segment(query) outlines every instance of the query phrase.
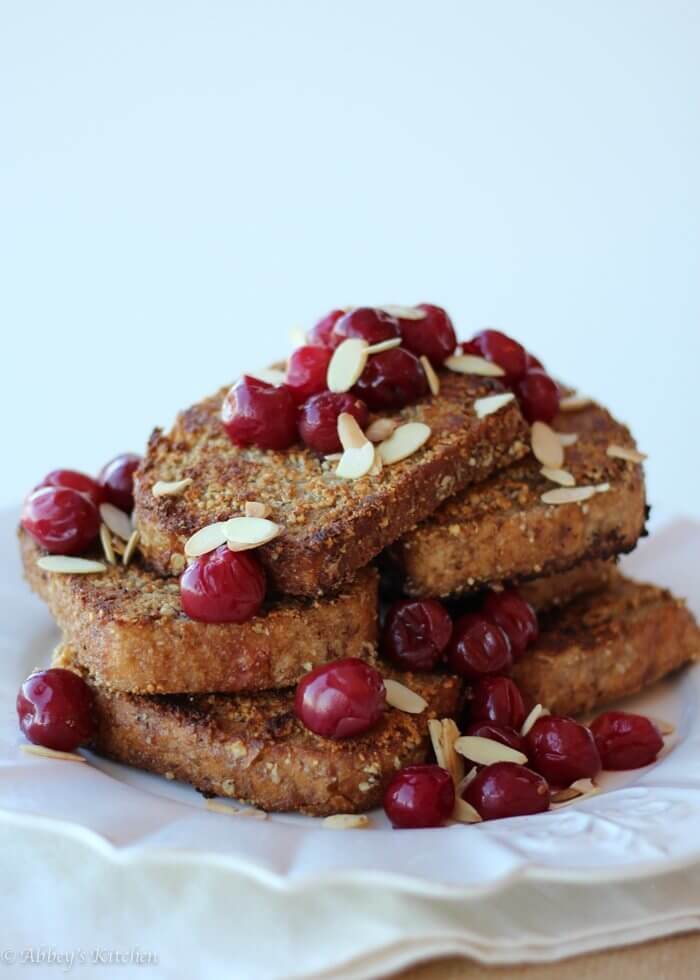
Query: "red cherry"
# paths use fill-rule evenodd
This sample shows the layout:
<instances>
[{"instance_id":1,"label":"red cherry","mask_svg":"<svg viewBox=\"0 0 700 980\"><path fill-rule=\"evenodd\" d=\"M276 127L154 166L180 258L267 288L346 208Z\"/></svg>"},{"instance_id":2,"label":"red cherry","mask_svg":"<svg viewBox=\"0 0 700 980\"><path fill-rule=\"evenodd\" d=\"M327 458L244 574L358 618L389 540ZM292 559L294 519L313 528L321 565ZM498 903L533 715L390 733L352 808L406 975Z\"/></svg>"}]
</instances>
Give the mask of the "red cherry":
<instances>
[{"instance_id":1,"label":"red cherry","mask_svg":"<svg viewBox=\"0 0 700 980\"><path fill-rule=\"evenodd\" d=\"M524 738L514 728L487 722L477 722L467 727L465 734L468 736L475 736L494 740L515 750L527 755L527 746Z\"/></svg>"},{"instance_id":2,"label":"red cherry","mask_svg":"<svg viewBox=\"0 0 700 980\"><path fill-rule=\"evenodd\" d=\"M449 641L452 631L452 621L444 606L434 598L423 600L405 600L394 603L388 610L381 637L381 652L393 663L405 670L416 671L430 671L437 665Z\"/></svg>"},{"instance_id":3,"label":"red cherry","mask_svg":"<svg viewBox=\"0 0 700 980\"><path fill-rule=\"evenodd\" d=\"M342 412L352 415L363 430L367 425L369 414L365 403L350 393L340 393L324 392L312 397L301 407L298 420L299 433L305 444L317 452L324 454L339 452L342 448L337 429L337 419Z\"/></svg>"},{"instance_id":4,"label":"red cherry","mask_svg":"<svg viewBox=\"0 0 700 980\"><path fill-rule=\"evenodd\" d=\"M528 351L526 353L526 371L537 369L544 371L544 367L541 361L534 355Z\"/></svg>"},{"instance_id":5,"label":"red cherry","mask_svg":"<svg viewBox=\"0 0 700 980\"><path fill-rule=\"evenodd\" d=\"M592 778L601 771L601 760L595 740L590 730L572 719L555 716L544 716L537 720L527 735L528 755L532 768L543 775L553 786L567 786L581 778Z\"/></svg>"},{"instance_id":6,"label":"red cherry","mask_svg":"<svg viewBox=\"0 0 700 980\"><path fill-rule=\"evenodd\" d=\"M419 360L410 352L401 348L397 348L372 356L369 360L354 390L366 403L371 410L376 411L398 409L416 401L427 393L428 387L424 370Z\"/></svg>"},{"instance_id":7,"label":"red cherry","mask_svg":"<svg viewBox=\"0 0 700 980\"><path fill-rule=\"evenodd\" d=\"M504 631L497 625L477 614L466 614L455 622L451 641L448 648L448 660L451 671L470 680L476 680L484 675L499 674L509 671L513 664L510 642Z\"/></svg>"},{"instance_id":8,"label":"red cherry","mask_svg":"<svg viewBox=\"0 0 700 980\"><path fill-rule=\"evenodd\" d=\"M507 635L510 641L514 659L519 659L525 652L539 638L539 628L537 616L532 606L522 598L516 590L510 589L499 592L488 592L482 606L482 613L486 618L500 626Z\"/></svg>"},{"instance_id":9,"label":"red cherry","mask_svg":"<svg viewBox=\"0 0 700 980\"><path fill-rule=\"evenodd\" d=\"M328 314L317 322L307 333L307 343L314 346L331 347L335 346L332 334L335 323L346 314L344 310L333 310Z\"/></svg>"},{"instance_id":10,"label":"red cherry","mask_svg":"<svg viewBox=\"0 0 700 980\"><path fill-rule=\"evenodd\" d=\"M222 422L231 441L238 446L254 445L264 450L283 450L289 448L297 439L296 404L290 389L283 385L272 385L249 376L245 376L230 389L222 404Z\"/></svg>"},{"instance_id":11,"label":"red cherry","mask_svg":"<svg viewBox=\"0 0 700 980\"><path fill-rule=\"evenodd\" d=\"M525 374L515 385L515 392L525 418L531 423L538 421L549 423L556 415L559 409L560 395L559 386L542 369L528 369Z\"/></svg>"},{"instance_id":12,"label":"red cherry","mask_svg":"<svg viewBox=\"0 0 700 980\"><path fill-rule=\"evenodd\" d=\"M469 703L469 717L473 723L491 723L501 726L508 726L520 730L526 716L526 709L520 690L511 678L496 676L487 676L479 679L473 688L472 699Z\"/></svg>"},{"instance_id":13,"label":"red cherry","mask_svg":"<svg viewBox=\"0 0 700 980\"><path fill-rule=\"evenodd\" d=\"M399 318L399 323L403 346L418 357L426 355L435 367L439 367L454 352L457 342L452 320L444 309L431 304L419 304L416 308L427 314L421 320Z\"/></svg>"},{"instance_id":14,"label":"red cherry","mask_svg":"<svg viewBox=\"0 0 700 980\"><path fill-rule=\"evenodd\" d=\"M365 340L369 345L400 337L399 324L395 317L378 309L366 307L351 310L336 322L333 329L333 343L336 347L343 341L350 338L359 338Z\"/></svg>"},{"instance_id":15,"label":"red cherry","mask_svg":"<svg viewBox=\"0 0 700 980\"><path fill-rule=\"evenodd\" d=\"M31 743L59 751L72 752L92 738L95 729L92 693L82 677L67 669L52 668L34 674L25 680L18 693L16 705L20 729Z\"/></svg>"},{"instance_id":16,"label":"red cherry","mask_svg":"<svg viewBox=\"0 0 700 980\"><path fill-rule=\"evenodd\" d=\"M505 372L505 382L510 383L516 382L525 372L527 355L525 349L516 341L498 330L488 329L476 335L473 341L482 357L499 365Z\"/></svg>"},{"instance_id":17,"label":"red cherry","mask_svg":"<svg viewBox=\"0 0 700 980\"><path fill-rule=\"evenodd\" d=\"M82 472L66 469L57 469L49 473L35 489L39 489L50 486L68 488L75 490L89 497L97 508L104 498L103 489L97 481Z\"/></svg>"},{"instance_id":18,"label":"red cherry","mask_svg":"<svg viewBox=\"0 0 700 980\"><path fill-rule=\"evenodd\" d=\"M609 711L599 716L590 726L601 758L603 769L611 771L637 769L653 763L663 746L663 739L656 725L647 717L620 711Z\"/></svg>"},{"instance_id":19,"label":"red cherry","mask_svg":"<svg viewBox=\"0 0 700 980\"><path fill-rule=\"evenodd\" d=\"M507 762L500 762L483 768L468 785L463 793L463 798L473 806L484 820L489 820L540 813L549 809L549 787L545 779L525 766Z\"/></svg>"},{"instance_id":20,"label":"red cherry","mask_svg":"<svg viewBox=\"0 0 700 980\"><path fill-rule=\"evenodd\" d=\"M73 489L49 486L32 491L26 499L22 510L21 525L44 549L55 554L74 555L84 551L94 542L99 532L100 524L99 512L90 498Z\"/></svg>"},{"instance_id":21,"label":"red cherry","mask_svg":"<svg viewBox=\"0 0 700 980\"><path fill-rule=\"evenodd\" d=\"M141 461L141 457L132 453L125 453L116 457L106 464L99 473L98 478L103 490L104 499L127 513L131 512L134 506L133 487L133 482L134 473Z\"/></svg>"},{"instance_id":22,"label":"red cherry","mask_svg":"<svg viewBox=\"0 0 700 980\"><path fill-rule=\"evenodd\" d=\"M327 386L326 381L328 366L333 352L328 348L316 346L304 346L295 350L291 355L288 362L286 376L286 384L291 390L297 402L301 403L311 396L326 390Z\"/></svg>"},{"instance_id":23,"label":"red cherry","mask_svg":"<svg viewBox=\"0 0 700 980\"><path fill-rule=\"evenodd\" d=\"M187 567L180 578L180 592L183 611L191 619L209 623L244 623L258 613L265 598L266 586L265 574L257 559L247 552L232 552L226 544L213 551L198 558Z\"/></svg>"},{"instance_id":24,"label":"red cherry","mask_svg":"<svg viewBox=\"0 0 700 980\"><path fill-rule=\"evenodd\" d=\"M401 829L410 829L440 827L452 815L455 801L455 790L451 775L444 769L436 765L413 765L405 768L396 774L386 790L383 803L385 811L394 828Z\"/></svg>"},{"instance_id":25,"label":"red cherry","mask_svg":"<svg viewBox=\"0 0 700 980\"><path fill-rule=\"evenodd\" d=\"M386 705L386 693L382 675L372 666L357 658L344 658L315 668L300 681L296 689L295 704L295 713L305 727L319 736L339 739L363 734L375 726L383 715Z\"/></svg>"}]
</instances>

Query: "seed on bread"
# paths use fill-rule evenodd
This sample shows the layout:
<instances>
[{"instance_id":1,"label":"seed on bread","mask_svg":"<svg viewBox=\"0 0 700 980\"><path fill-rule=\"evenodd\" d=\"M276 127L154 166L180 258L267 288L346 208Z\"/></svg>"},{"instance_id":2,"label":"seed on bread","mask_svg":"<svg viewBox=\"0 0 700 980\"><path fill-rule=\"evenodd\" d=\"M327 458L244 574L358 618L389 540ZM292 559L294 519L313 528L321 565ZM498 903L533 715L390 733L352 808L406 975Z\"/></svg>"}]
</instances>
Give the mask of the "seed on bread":
<instances>
[{"instance_id":1,"label":"seed on bread","mask_svg":"<svg viewBox=\"0 0 700 980\"><path fill-rule=\"evenodd\" d=\"M580 487L563 487L547 491L540 496L543 503L548 504L561 505L565 504L582 502L591 498L598 492L595 486L584 486Z\"/></svg>"},{"instance_id":2,"label":"seed on bread","mask_svg":"<svg viewBox=\"0 0 700 980\"><path fill-rule=\"evenodd\" d=\"M489 377L502 377L505 373L501 367L493 362L489 361L482 357L475 355L456 354L447 358L443 365L450 370L462 374L468 374Z\"/></svg>"},{"instance_id":3,"label":"seed on bread","mask_svg":"<svg viewBox=\"0 0 700 980\"><path fill-rule=\"evenodd\" d=\"M102 503L99 508L100 514L102 521L106 524L110 531L126 542L131 536L133 530L133 526L129 515L112 504L108 503Z\"/></svg>"},{"instance_id":4,"label":"seed on bread","mask_svg":"<svg viewBox=\"0 0 700 980\"><path fill-rule=\"evenodd\" d=\"M503 393L483 397L475 400L474 405L475 412L478 418L481 419L497 412L515 399L514 393Z\"/></svg>"},{"instance_id":5,"label":"seed on bread","mask_svg":"<svg viewBox=\"0 0 700 980\"><path fill-rule=\"evenodd\" d=\"M379 448L383 463L390 465L407 458L416 452L430 439L431 431L429 426L420 422L411 422L398 426L389 438L380 443Z\"/></svg>"},{"instance_id":6,"label":"seed on bread","mask_svg":"<svg viewBox=\"0 0 700 980\"><path fill-rule=\"evenodd\" d=\"M371 824L366 814L334 814L323 819L322 826L328 829L337 830L360 829L366 828Z\"/></svg>"},{"instance_id":7,"label":"seed on bread","mask_svg":"<svg viewBox=\"0 0 700 980\"><path fill-rule=\"evenodd\" d=\"M389 678L385 678L384 682L386 693L386 701L388 705L404 712L411 714L420 714L426 709L427 703L424 698L401 683Z\"/></svg>"},{"instance_id":8,"label":"seed on bread","mask_svg":"<svg viewBox=\"0 0 700 980\"><path fill-rule=\"evenodd\" d=\"M440 391L440 380L429 359L426 355L421 355L420 360L425 373L429 388L433 396L438 396Z\"/></svg>"},{"instance_id":9,"label":"seed on bread","mask_svg":"<svg viewBox=\"0 0 700 980\"><path fill-rule=\"evenodd\" d=\"M126 545L122 558L122 562L125 567L129 565L135 553L139 543L140 536L138 530L134 530L131 535Z\"/></svg>"},{"instance_id":10,"label":"seed on bread","mask_svg":"<svg viewBox=\"0 0 700 980\"><path fill-rule=\"evenodd\" d=\"M495 740L478 736L462 736L455 743L455 750L472 762L481 765L489 765L499 762L510 762L523 765L527 763L527 755Z\"/></svg>"},{"instance_id":11,"label":"seed on bread","mask_svg":"<svg viewBox=\"0 0 700 980\"><path fill-rule=\"evenodd\" d=\"M331 392L340 393L349 391L359 379L366 365L368 357L368 345L366 341L360 338L347 338L334 351L328 366L326 382L328 388Z\"/></svg>"},{"instance_id":12,"label":"seed on bread","mask_svg":"<svg viewBox=\"0 0 700 980\"><path fill-rule=\"evenodd\" d=\"M153 486L152 491L153 496L157 498L162 497L173 497L180 496L193 482L191 478L183 478L183 479L172 481L156 481Z\"/></svg>"},{"instance_id":13,"label":"seed on bread","mask_svg":"<svg viewBox=\"0 0 700 980\"><path fill-rule=\"evenodd\" d=\"M107 571L107 566L101 562L73 556L47 555L40 557L37 561L37 566L44 571L61 574L87 574L102 573Z\"/></svg>"},{"instance_id":14,"label":"seed on bread","mask_svg":"<svg viewBox=\"0 0 700 980\"><path fill-rule=\"evenodd\" d=\"M626 447L614 444L607 446L607 455L612 458L618 458L627 461L637 463L642 463L647 459L647 455L631 447Z\"/></svg>"},{"instance_id":15,"label":"seed on bread","mask_svg":"<svg viewBox=\"0 0 700 980\"><path fill-rule=\"evenodd\" d=\"M270 509L267 504L257 501L246 501L244 505L244 513L246 517L259 518L265 518L269 517Z\"/></svg>"},{"instance_id":16,"label":"seed on bread","mask_svg":"<svg viewBox=\"0 0 700 980\"><path fill-rule=\"evenodd\" d=\"M563 469L559 469L543 466L540 471L545 478L564 487L574 487L576 482L574 476L569 472Z\"/></svg>"},{"instance_id":17,"label":"seed on bread","mask_svg":"<svg viewBox=\"0 0 700 980\"><path fill-rule=\"evenodd\" d=\"M558 470L562 468L564 461L564 449L557 435L549 425L540 421L535 421L532 426L531 433L531 445L532 451L537 460L545 466L554 470Z\"/></svg>"},{"instance_id":18,"label":"seed on bread","mask_svg":"<svg viewBox=\"0 0 700 980\"><path fill-rule=\"evenodd\" d=\"M254 549L270 542L280 534L282 528L277 524L265 518L247 517L248 516L233 518L223 524L223 534L230 550L235 551L242 551Z\"/></svg>"}]
</instances>

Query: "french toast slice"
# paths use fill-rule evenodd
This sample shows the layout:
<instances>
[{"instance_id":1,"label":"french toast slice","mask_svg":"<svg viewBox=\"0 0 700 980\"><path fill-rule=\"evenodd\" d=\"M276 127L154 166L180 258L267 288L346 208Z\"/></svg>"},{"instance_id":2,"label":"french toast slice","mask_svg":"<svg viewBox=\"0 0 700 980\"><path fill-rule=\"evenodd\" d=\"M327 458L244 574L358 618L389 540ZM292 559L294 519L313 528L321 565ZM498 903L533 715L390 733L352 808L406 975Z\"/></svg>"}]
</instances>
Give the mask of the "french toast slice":
<instances>
[{"instance_id":1,"label":"french toast slice","mask_svg":"<svg viewBox=\"0 0 700 980\"><path fill-rule=\"evenodd\" d=\"M140 534L140 548L147 564L161 575L179 574L184 566L184 544L200 527L240 514L245 500L260 501L270 508L271 518L283 528L281 535L256 551L272 584L281 594L312 595L335 588L453 494L528 453L529 432L515 399L494 413L479 419L473 406L476 399L504 391L498 381L440 371L440 394L383 416L402 423L423 422L432 429L428 442L410 457L357 480L344 480L334 475L335 465L300 445L284 452L234 447L220 423L220 411L226 388L180 414L169 434L155 430L135 479L135 518ZM192 484L178 497L153 496L155 482L191 478Z\"/></svg>"},{"instance_id":2,"label":"french toast slice","mask_svg":"<svg viewBox=\"0 0 700 980\"><path fill-rule=\"evenodd\" d=\"M106 572L92 575L67 575L45 572L37 566L37 559L44 553L27 533L20 529L19 538L25 576L33 590L45 601L81 664L103 689L148 693L236 692L272 689L294 684L313 666L345 656L366 658L373 651L377 633L377 574L371 567L363 569L336 594L314 599L288 597L267 603L259 615L242 624L196 622L182 612L177 579L158 577L135 562L127 567L110 566Z\"/></svg>"},{"instance_id":3,"label":"french toast slice","mask_svg":"<svg viewBox=\"0 0 700 980\"><path fill-rule=\"evenodd\" d=\"M630 431L599 406L593 404L578 411L560 413L551 425L556 431L577 436L577 442L565 449L564 469L571 473L578 486L609 484L610 488L581 503L549 504L542 501L542 494L557 487L541 473L541 464L532 456L457 495L388 549L386 560L409 596L450 596L472 592L496 582L511 582L552 575L583 561L607 558L632 550L645 528L646 511L644 479L641 465L607 455L609 445L635 448Z\"/></svg>"},{"instance_id":4,"label":"french toast slice","mask_svg":"<svg viewBox=\"0 0 700 980\"><path fill-rule=\"evenodd\" d=\"M601 592L609 586L618 574L615 559L584 561L565 571L519 583L518 592L538 613L557 607L564 606L580 596Z\"/></svg>"},{"instance_id":5,"label":"french toast slice","mask_svg":"<svg viewBox=\"0 0 700 980\"><path fill-rule=\"evenodd\" d=\"M540 639L514 666L513 677L526 698L542 704L553 713L566 715L581 713L642 690L688 662L700 659L700 628L685 603L663 588L629 580L616 571L605 591L582 597L563 607L540 616Z\"/></svg>"}]
</instances>

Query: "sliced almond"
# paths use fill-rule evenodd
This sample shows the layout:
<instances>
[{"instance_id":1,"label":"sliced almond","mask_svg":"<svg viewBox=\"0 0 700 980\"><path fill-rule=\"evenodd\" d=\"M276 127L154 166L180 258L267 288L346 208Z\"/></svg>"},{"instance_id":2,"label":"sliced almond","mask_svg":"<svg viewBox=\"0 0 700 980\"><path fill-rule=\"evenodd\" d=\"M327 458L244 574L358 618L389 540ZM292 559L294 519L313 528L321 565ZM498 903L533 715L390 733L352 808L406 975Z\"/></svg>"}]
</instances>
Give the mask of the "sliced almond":
<instances>
[{"instance_id":1,"label":"sliced almond","mask_svg":"<svg viewBox=\"0 0 700 980\"><path fill-rule=\"evenodd\" d=\"M565 448L573 445L577 442L579 437L577 433L567 433L557 432L556 434L560 442Z\"/></svg>"},{"instance_id":2,"label":"sliced almond","mask_svg":"<svg viewBox=\"0 0 700 980\"><path fill-rule=\"evenodd\" d=\"M382 471L384 465L381 454L378 446L374 446L374 461L368 475L372 476L378 476Z\"/></svg>"},{"instance_id":3,"label":"sliced almond","mask_svg":"<svg viewBox=\"0 0 700 980\"><path fill-rule=\"evenodd\" d=\"M573 788L573 787L569 787L555 792L550 795L550 802L553 804L561 804L569 802L581 797L584 794L579 790Z\"/></svg>"},{"instance_id":4,"label":"sliced almond","mask_svg":"<svg viewBox=\"0 0 700 980\"><path fill-rule=\"evenodd\" d=\"M566 396L560 400L559 407L560 411L568 412L573 411L577 411L591 405L591 399L588 397L577 393L570 395Z\"/></svg>"},{"instance_id":5,"label":"sliced almond","mask_svg":"<svg viewBox=\"0 0 700 980\"><path fill-rule=\"evenodd\" d=\"M323 819L322 826L328 829L338 830L359 829L363 829L368 827L370 823L369 819L366 814L334 814Z\"/></svg>"},{"instance_id":6,"label":"sliced almond","mask_svg":"<svg viewBox=\"0 0 700 980\"><path fill-rule=\"evenodd\" d=\"M429 388L433 396L438 396L440 391L440 381L438 376L434 369L432 364L426 355L421 355L420 360L425 373Z\"/></svg>"},{"instance_id":7,"label":"sliced almond","mask_svg":"<svg viewBox=\"0 0 700 980\"><path fill-rule=\"evenodd\" d=\"M425 699L402 684L392 679L385 679L386 700L388 705L404 712L411 714L421 714L427 707L427 703Z\"/></svg>"},{"instance_id":8,"label":"sliced almond","mask_svg":"<svg viewBox=\"0 0 700 980\"><path fill-rule=\"evenodd\" d=\"M430 719L428 722L428 729L437 764L441 767L447 769L443 743L442 721L436 719Z\"/></svg>"},{"instance_id":9,"label":"sliced almond","mask_svg":"<svg viewBox=\"0 0 700 980\"><path fill-rule=\"evenodd\" d=\"M409 307L392 304L377 307L384 312L398 319L409 320L424 320L427 315L426 311L415 307Z\"/></svg>"},{"instance_id":10,"label":"sliced almond","mask_svg":"<svg viewBox=\"0 0 700 980\"><path fill-rule=\"evenodd\" d=\"M102 523L100 527L100 540L105 558L109 564L116 565L116 557L112 541L112 534L106 524Z\"/></svg>"},{"instance_id":11,"label":"sliced almond","mask_svg":"<svg viewBox=\"0 0 700 980\"><path fill-rule=\"evenodd\" d=\"M401 337L395 337L371 345L366 348L366 352L368 356L378 354L398 347L401 345L402 341Z\"/></svg>"},{"instance_id":12,"label":"sliced almond","mask_svg":"<svg viewBox=\"0 0 700 980\"><path fill-rule=\"evenodd\" d=\"M383 462L388 465L396 463L414 454L427 442L431 434L431 428L422 422L411 422L398 426L389 438L384 441L378 446Z\"/></svg>"},{"instance_id":13,"label":"sliced almond","mask_svg":"<svg viewBox=\"0 0 700 980\"><path fill-rule=\"evenodd\" d=\"M350 338L343 341L335 350L331 358L327 372L327 386L330 391L340 393L350 390L357 381L365 368L368 358L366 341L360 338Z\"/></svg>"},{"instance_id":14,"label":"sliced almond","mask_svg":"<svg viewBox=\"0 0 700 980\"><path fill-rule=\"evenodd\" d=\"M122 562L125 567L129 565L137 549L140 537L138 530L134 530L131 535L126 545L122 558Z\"/></svg>"},{"instance_id":15,"label":"sliced almond","mask_svg":"<svg viewBox=\"0 0 700 980\"><path fill-rule=\"evenodd\" d=\"M611 489L611 485L607 482L603 482L594 486L595 492L598 493L603 493L607 492Z\"/></svg>"},{"instance_id":16,"label":"sliced almond","mask_svg":"<svg viewBox=\"0 0 700 980\"><path fill-rule=\"evenodd\" d=\"M339 414L337 421L337 430L339 439L344 450L353 449L359 449L368 442L367 438L353 415L344 412Z\"/></svg>"},{"instance_id":17,"label":"sliced almond","mask_svg":"<svg viewBox=\"0 0 700 980\"><path fill-rule=\"evenodd\" d=\"M564 459L564 449L557 435L552 428L545 423L536 420L531 427L531 445L533 454L543 465L553 469L561 469Z\"/></svg>"},{"instance_id":18,"label":"sliced almond","mask_svg":"<svg viewBox=\"0 0 700 980\"><path fill-rule=\"evenodd\" d=\"M522 725L520 732L521 736L526 736L532 728L536 722L545 712L544 706L538 703L530 711Z\"/></svg>"},{"instance_id":19,"label":"sliced almond","mask_svg":"<svg viewBox=\"0 0 700 980\"><path fill-rule=\"evenodd\" d=\"M273 368L263 368L256 371L245 371L246 375L253 378L275 386L284 384L286 380L286 373L280 370Z\"/></svg>"},{"instance_id":20,"label":"sliced almond","mask_svg":"<svg viewBox=\"0 0 700 980\"><path fill-rule=\"evenodd\" d=\"M460 784L464 776L464 760L454 751L454 744L460 734L456 724L452 719L432 719L427 722L432 745L438 765L450 773L456 786Z\"/></svg>"},{"instance_id":21,"label":"sliced almond","mask_svg":"<svg viewBox=\"0 0 700 980\"><path fill-rule=\"evenodd\" d=\"M647 459L647 455L631 447L626 447L614 444L607 446L607 454L609 457L616 458L636 463L642 463Z\"/></svg>"},{"instance_id":22,"label":"sliced almond","mask_svg":"<svg viewBox=\"0 0 700 980\"><path fill-rule=\"evenodd\" d=\"M467 374L489 377L501 377L505 375L505 371L498 365L479 356L475 355L456 354L447 358L443 365L454 373Z\"/></svg>"},{"instance_id":23,"label":"sliced almond","mask_svg":"<svg viewBox=\"0 0 700 980\"><path fill-rule=\"evenodd\" d=\"M185 555L190 558L195 558L208 553L226 543L226 537L224 529L226 522L218 522L205 526L193 534L188 540L185 545Z\"/></svg>"},{"instance_id":24,"label":"sliced almond","mask_svg":"<svg viewBox=\"0 0 700 980\"><path fill-rule=\"evenodd\" d=\"M547 491L541 495L541 500L546 504L553 504L558 505L582 502L591 498L597 493L596 488L591 486L582 486L584 487L560 488Z\"/></svg>"},{"instance_id":25,"label":"sliced almond","mask_svg":"<svg viewBox=\"0 0 700 980\"><path fill-rule=\"evenodd\" d=\"M86 758L76 753L67 752L51 749L43 746L31 744L22 744L19 749L26 754L33 755L58 760L85 763Z\"/></svg>"},{"instance_id":26,"label":"sliced almond","mask_svg":"<svg viewBox=\"0 0 700 980\"><path fill-rule=\"evenodd\" d=\"M343 454L341 451L336 453L332 453L324 456L324 460L328 462L339 462L342 458Z\"/></svg>"},{"instance_id":27,"label":"sliced almond","mask_svg":"<svg viewBox=\"0 0 700 980\"><path fill-rule=\"evenodd\" d=\"M270 508L264 503L257 501L246 501L244 505L244 513L246 517L257 518L267 518L270 512Z\"/></svg>"},{"instance_id":28,"label":"sliced almond","mask_svg":"<svg viewBox=\"0 0 700 980\"><path fill-rule=\"evenodd\" d=\"M375 451L372 442L366 441L361 447L346 449L335 471L335 475L343 479L359 479L369 474L375 462Z\"/></svg>"},{"instance_id":29,"label":"sliced almond","mask_svg":"<svg viewBox=\"0 0 700 980\"><path fill-rule=\"evenodd\" d=\"M457 822L469 824L478 823L483 821L477 810L470 804L458 796L455 800L455 805L451 818Z\"/></svg>"},{"instance_id":30,"label":"sliced almond","mask_svg":"<svg viewBox=\"0 0 700 980\"><path fill-rule=\"evenodd\" d=\"M396 420L388 418L380 418L373 421L369 426L365 432L366 437L374 443L379 443L389 438L398 426L399 424Z\"/></svg>"},{"instance_id":31,"label":"sliced almond","mask_svg":"<svg viewBox=\"0 0 700 980\"><path fill-rule=\"evenodd\" d=\"M35 564L44 571L62 574L89 574L107 572L107 566L101 562L72 556L47 555L39 558Z\"/></svg>"},{"instance_id":32,"label":"sliced almond","mask_svg":"<svg viewBox=\"0 0 700 980\"><path fill-rule=\"evenodd\" d=\"M508 404L513 401L515 397L513 393L502 393L483 397L475 400L474 405L474 409L477 416L480 419L495 413Z\"/></svg>"},{"instance_id":33,"label":"sliced almond","mask_svg":"<svg viewBox=\"0 0 700 980\"><path fill-rule=\"evenodd\" d=\"M157 481L152 488L152 493L155 498L181 495L193 482L191 478L184 478L184 479L173 481Z\"/></svg>"},{"instance_id":34,"label":"sliced almond","mask_svg":"<svg viewBox=\"0 0 700 980\"><path fill-rule=\"evenodd\" d=\"M264 811L254 808L243 809L226 804L216 800L207 800L205 804L206 809L212 812L238 817L246 817L254 819L263 820L267 819L268 814Z\"/></svg>"},{"instance_id":35,"label":"sliced almond","mask_svg":"<svg viewBox=\"0 0 700 980\"><path fill-rule=\"evenodd\" d=\"M456 786L456 792L457 796L461 796L465 790L477 775L479 770L477 766L472 766Z\"/></svg>"},{"instance_id":36,"label":"sliced almond","mask_svg":"<svg viewBox=\"0 0 700 980\"><path fill-rule=\"evenodd\" d=\"M110 503L104 503L100 505L99 509L102 520L112 532L124 541L128 541L133 531L133 526L130 517L126 513Z\"/></svg>"},{"instance_id":37,"label":"sliced almond","mask_svg":"<svg viewBox=\"0 0 700 980\"><path fill-rule=\"evenodd\" d=\"M543 466L540 471L545 478L564 487L574 487L576 482L574 476L569 472L565 470L552 468L547 466Z\"/></svg>"},{"instance_id":38,"label":"sliced almond","mask_svg":"<svg viewBox=\"0 0 700 980\"><path fill-rule=\"evenodd\" d=\"M281 533L281 526L267 519L243 516L233 518L223 524L224 536L230 550L235 551L241 551L250 550L266 544L275 538Z\"/></svg>"},{"instance_id":39,"label":"sliced almond","mask_svg":"<svg viewBox=\"0 0 700 980\"><path fill-rule=\"evenodd\" d=\"M662 736L666 737L675 734L676 730L676 726L666 721L651 716L647 716L649 721L651 721L657 728Z\"/></svg>"},{"instance_id":40,"label":"sliced almond","mask_svg":"<svg viewBox=\"0 0 700 980\"><path fill-rule=\"evenodd\" d=\"M462 736L455 743L455 750L472 762L481 765L488 765L499 762L510 762L521 764L527 764L527 756L522 753L494 740L477 736Z\"/></svg>"},{"instance_id":41,"label":"sliced almond","mask_svg":"<svg viewBox=\"0 0 700 980\"><path fill-rule=\"evenodd\" d=\"M587 778L583 778L576 781L569 787L552 794L550 798L553 808L557 808L579 799L593 795L599 792L599 789L591 779Z\"/></svg>"}]
</instances>

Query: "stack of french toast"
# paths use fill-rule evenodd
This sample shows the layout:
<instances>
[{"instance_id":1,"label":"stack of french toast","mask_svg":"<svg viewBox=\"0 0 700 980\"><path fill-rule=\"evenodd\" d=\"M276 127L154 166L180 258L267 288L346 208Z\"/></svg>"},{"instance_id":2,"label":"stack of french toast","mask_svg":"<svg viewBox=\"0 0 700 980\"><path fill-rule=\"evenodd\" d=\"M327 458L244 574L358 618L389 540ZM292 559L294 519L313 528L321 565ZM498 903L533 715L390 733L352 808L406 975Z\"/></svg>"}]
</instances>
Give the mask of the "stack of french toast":
<instances>
[{"instance_id":1,"label":"stack of french toast","mask_svg":"<svg viewBox=\"0 0 700 980\"><path fill-rule=\"evenodd\" d=\"M168 433L156 428L134 474L133 497L110 496L109 482L101 484L99 533L78 547L49 543L35 512L25 513L19 535L26 578L48 605L64 637L53 665L80 673L92 690L96 725L91 747L107 757L191 784L207 796L229 797L267 811L296 811L318 816L360 813L380 804L388 784L403 767L433 761L430 721L466 718L476 675L443 647L429 659L405 657L386 637L385 616L407 609L406 630L428 630L423 602L439 603L453 622L482 608L485 596L514 595L534 610L538 630L509 670L529 707L540 704L559 715L577 715L639 691L700 655L700 632L685 604L662 588L630 581L615 564L644 535L647 512L641 455L631 433L604 408L551 380L535 357L496 330L460 344L445 311L429 306L334 311L314 328L286 365L251 374L182 412ZM299 687L334 663L364 661L387 679L387 705L371 725L335 736L304 722Z\"/></svg>"}]
</instances>

